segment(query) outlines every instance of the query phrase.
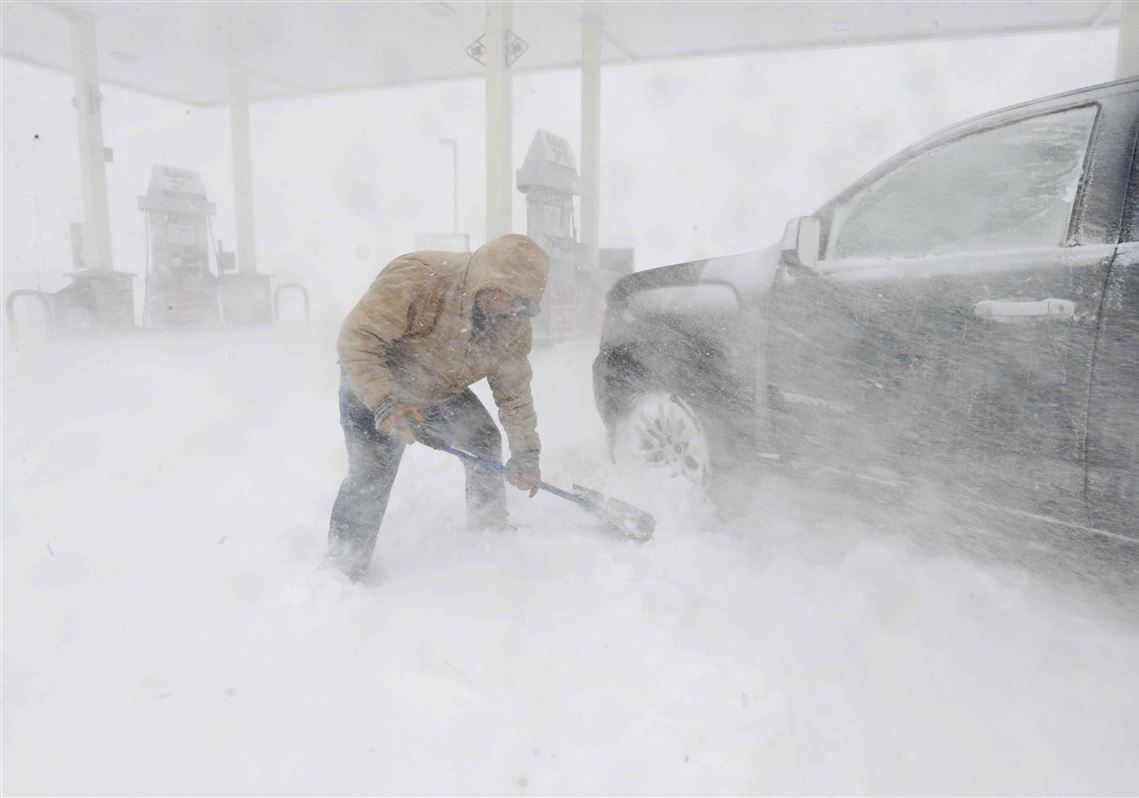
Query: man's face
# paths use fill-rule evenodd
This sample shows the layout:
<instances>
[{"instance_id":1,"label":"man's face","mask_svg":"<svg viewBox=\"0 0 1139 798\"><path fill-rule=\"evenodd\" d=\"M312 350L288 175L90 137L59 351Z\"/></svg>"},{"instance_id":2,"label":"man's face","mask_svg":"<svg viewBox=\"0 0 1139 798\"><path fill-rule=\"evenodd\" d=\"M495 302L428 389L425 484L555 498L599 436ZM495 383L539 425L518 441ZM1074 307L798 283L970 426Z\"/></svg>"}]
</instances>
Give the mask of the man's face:
<instances>
[{"instance_id":1,"label":"man's face","mask_svg":"<svg viewBox=\"0 0 1139 798\"><path fill-rule=\"evenodd\" d=\"M479 291L476 296L476 303L481 313L489 318L493 318L519 312L524 309L524 304L509 292L496 288L487 288Z\"/></svg>"}]
</instances>

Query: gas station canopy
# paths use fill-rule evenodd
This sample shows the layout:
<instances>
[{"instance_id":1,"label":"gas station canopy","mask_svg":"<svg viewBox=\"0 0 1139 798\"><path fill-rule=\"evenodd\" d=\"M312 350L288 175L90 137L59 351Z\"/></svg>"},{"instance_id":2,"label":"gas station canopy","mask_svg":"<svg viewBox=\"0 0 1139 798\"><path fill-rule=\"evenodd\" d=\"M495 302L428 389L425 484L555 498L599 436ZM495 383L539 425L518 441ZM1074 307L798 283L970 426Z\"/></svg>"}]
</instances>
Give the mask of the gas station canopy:
<instances>
[{"instance_id":1,"label":"gas station canopy","mask_svg":"<svg viewBox=\"0 0 1139 798\"><path fill-rule=\"evenodd\" d=\"M197 106L225 105L231 98L231 74L235 68L246 76L249 102L484 76L478 42L488 27L484 2L313 2L212 3L208 2L5 2L2 7L2 57L72 73L67 11L82 9L94 15L99 45L97 70L102 82ZM516 73L581 67L582 18L587 15L601 20L601 63L605 65L788 50L1119 26L1122 1L1090 2L833 2L743 3L741 2L554 2L514 3L507 46Z\"/></svg>"}]
</instances>

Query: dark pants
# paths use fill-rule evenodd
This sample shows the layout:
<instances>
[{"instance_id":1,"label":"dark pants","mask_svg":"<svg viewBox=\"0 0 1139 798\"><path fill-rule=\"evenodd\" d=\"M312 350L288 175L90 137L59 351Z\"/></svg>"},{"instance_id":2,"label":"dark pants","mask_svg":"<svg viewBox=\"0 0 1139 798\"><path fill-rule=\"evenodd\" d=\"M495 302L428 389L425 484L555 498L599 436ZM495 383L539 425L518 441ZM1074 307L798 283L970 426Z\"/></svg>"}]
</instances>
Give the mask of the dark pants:
<instances>
[{"instance_id":1,"label":"dark pants","mask_svg":"<svg viewBox=\"0 0 1139 798\"><path fill-rule=\"evenodd\" d=\"M346 379L342 379L339 392L340 415L348 456L349 474L342 484L332 510L329 535L329 553L350 575L357 576L367 570L405 446L399 438L376 430L372 412L355 396ZM438 405L423 409L427 431L446 443L500 464L502 456L502 440L499 430L484 406L469 388ZM494 528L506 524L504 479L501 474L464 462L466 473L467 524L474 529Z\"/></svg>"}]
</instances>

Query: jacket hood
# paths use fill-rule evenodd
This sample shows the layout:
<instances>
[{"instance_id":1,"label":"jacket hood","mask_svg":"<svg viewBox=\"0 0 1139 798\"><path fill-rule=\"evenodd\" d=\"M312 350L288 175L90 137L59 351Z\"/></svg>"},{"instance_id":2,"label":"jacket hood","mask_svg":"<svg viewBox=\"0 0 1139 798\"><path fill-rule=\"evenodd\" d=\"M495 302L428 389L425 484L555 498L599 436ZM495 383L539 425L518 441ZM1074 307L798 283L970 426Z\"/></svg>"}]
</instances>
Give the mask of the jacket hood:
<instances>
[{"instance_id":1,"label":"jacket hood","mask_svg":"<svg viewBox=\"0 0 1139 798\"><path fill-rule=\"evenodd\" d=\"M465 292L470 302L481 289L497 288L508 292L526 301L532 314L537 314L546 284L550 257L531 239L521 234L508 234L491 240L473 253L467 273Z\"/></svg>"}]
</instances>

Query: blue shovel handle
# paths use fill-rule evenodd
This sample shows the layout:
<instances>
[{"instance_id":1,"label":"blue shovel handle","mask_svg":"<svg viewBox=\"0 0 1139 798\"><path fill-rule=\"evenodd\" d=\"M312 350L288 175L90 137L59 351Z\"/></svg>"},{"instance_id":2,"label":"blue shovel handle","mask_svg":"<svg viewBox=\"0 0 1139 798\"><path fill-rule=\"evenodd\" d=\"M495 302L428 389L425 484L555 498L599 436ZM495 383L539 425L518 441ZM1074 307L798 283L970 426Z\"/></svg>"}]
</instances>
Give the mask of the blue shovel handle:
<instances>
[{"instance_id":1,"label":"blue shovel handle","mask_svg":"<svg viewBox=\"0 0 1139 798\"><path fill-rule=\"evenodd\" d=\"M507 470L505 466L496 462L453 447L436 440L422 440L424 444L456 456L464 460L506 475ZM564 490L541 480L538 485L539 488L560 497L590 509L594 509L594 504L585 498Z\"/></svg>"}]
</instances>

